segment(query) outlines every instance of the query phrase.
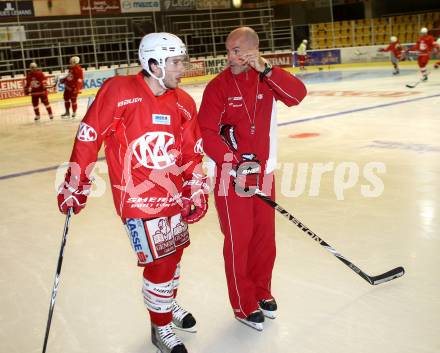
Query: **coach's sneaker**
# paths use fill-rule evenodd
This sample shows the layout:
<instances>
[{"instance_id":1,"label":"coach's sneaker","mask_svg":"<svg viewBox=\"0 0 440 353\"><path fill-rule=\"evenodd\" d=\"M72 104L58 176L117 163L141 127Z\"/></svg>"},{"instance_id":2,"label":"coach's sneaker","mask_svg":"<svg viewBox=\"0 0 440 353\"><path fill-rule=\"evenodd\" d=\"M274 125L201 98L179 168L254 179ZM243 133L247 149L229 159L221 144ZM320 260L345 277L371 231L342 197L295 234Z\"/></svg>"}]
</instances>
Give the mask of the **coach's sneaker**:
<instances>
[{"instance_id":1,"label":"coach's sneaker","mask_svg":"<svg viewBox=\"0 0 440 353\"><path fill-rule=\"evenodd\" d=\"M70 113L66 111L65 113L61 115L61 118L69 118L70 117Z\"/></svg>"},{"instance_id":2,"label":"coach's sneaker","mask_svg":"<svg viewBox=\"0 0 440 353\"><path fill-rule=\"evenodd\" d=\"M40 120L40 116L37 115L34 117L34 121L39 121Z\"/></svg>"},{"instance_id":3,"label":"coach's sneaker","mask_svg":"<svg viewBox=\"0 0 440 353\"><path fill-rule=\"evenodd\" d=\"M275 300L276 299L271 298L273 299L263 300L259 301L259 305L261 310L265 317L272 319L274 319L276 318L277 308L277 304Z\"/></svg>"},{"instance_id":4,"label":"coach's sneaker","mask_svg":"<svg viewBox=\"0 0 440 353\"><path fill-rule=\"evenodd\" d=\"M173 332L171 324L163 326L158 326L152 323L151 324L151 336L152 342L158 349L162 353L188 353L184 345L174 332Z\"/></svg>"},{"instance_id":5,"label":"coach's sneaker","mask_svg":"<svg viewBox=\"0 0 440 353\"><path fill-rule=\"evenodd\" d=\"M184 331L193 333L197 332L196 321L192 314L184 309L178 304L176 300L173 301L172 315L173 317L172 322L173 328L179 329Z\"/></svg>"},{"instance_id":6,"label":"coach's sneaker","mask_svg":"<svg viewBox=\"0 0 440 353\"><path fill-rule=\"evenodd\" d=\"M249 315L245 318L240 318L236 316L235 318L242 323L255 329L258 331L262 331L263 329L264 316L262 312L260 310L256 310Z\"/></svg>"}]
</instances>

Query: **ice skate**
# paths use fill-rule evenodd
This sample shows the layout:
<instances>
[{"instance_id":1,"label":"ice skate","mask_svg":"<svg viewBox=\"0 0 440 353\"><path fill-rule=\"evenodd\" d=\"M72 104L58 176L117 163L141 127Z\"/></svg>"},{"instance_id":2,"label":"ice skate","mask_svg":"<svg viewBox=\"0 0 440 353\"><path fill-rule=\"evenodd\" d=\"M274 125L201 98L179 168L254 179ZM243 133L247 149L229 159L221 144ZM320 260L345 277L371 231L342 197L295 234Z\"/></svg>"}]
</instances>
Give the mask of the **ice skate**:
<instances>
[{"instance_id":1,"label":"ice skate","mask_svg":"<svg viewBox=\"0 0 440 353\"><path fill-rule=\"evenodd\" d=\"M66 111L65 113L61 115L61 118L66 118L66 119L70 117L70 113Z\"/></svg>"},{"instance_id":2,"label":"ice skate","mask_svg":"<svg viewBox=\"0 0 440 353\"><path fill-rule=\"evenodd\" d=\"M181 341L176 335L173 331L171 324L163 326L157 326L151 322L151 335L152 343L158 348L158 352L163 353L188 353L184 345Z\"/></svg>"},{"instance_id":3,"label":"ice skate","mask_svg":"<svg viewBox=\"0 0 440 353\"><path fill-rule=\"evenodd\" d=\"M53 118L53 115L50 115L49 118L51 120L53 120L54 116Z\"/></svg>"},{"instance_id":4,"label":"ice skate","mask_svg":"<svg viewBox=\"0 0 440 353\"><path fill-rule=\"evenodd\" d=\"M235 318L242 323L258 331L262 331L263 329L264 316L261 310L256 310L250 314L245 318L240 318L236 316Z\"/></svg>"},{"instance_id":5,"label":"ice skate","mask_svg":"<svg viewBox=\"0 0 440 353\"><path fill-rule=\"evenodd\" d=\"M174 300L173 303L172 316L173 314L173 320L172 322L173 328L193 333L197 332L196 321L192 314L184 309Z\"/></svg>"},{"instance_id":6,"label":"ice skate","mask_svg":"<svg viewBox=\"0 0 440 353\"><path fill-rule=\"evenodd\" d=\"M394 70L393 73L393 75L397 75L401 72L398 70Z\"/></svg>"},{"instance_id":7,"label":"ice skate","mask_svg":"<svg viewBox=\"0 0 440 353\"><path fill-rule=\"evenodd\" d=\"M76 112L73 112L71 116L71 118L75 118L76 116Z\"/></svg>"},{"instance_id":8,"label":"ice skate","mask_svg":"<svg viewBox=\"0 0 440 353\"><path fill-rule=\"evenodd\" d=\"M40 116L35 116L34 119L34 121L39 121L40 120Z\"/></svg>"},{"instance_id":9,"label":"ice skate","mask_svg":"<svg viewBox=\"0 0 440 353\"><path fill-rule=\"evenodd\" d=\"M271 298L273 299L263 300L259 301L259 305L262 312L264 316L271 319L275 319L276 318L277 308L277 304L275 300L276 299Z\"/></svg>"},{"instance_id":10,"label":"ice skate","mask_svg":"<svg viewBox=\"0 0 440 353\"><path fill-rule=\"evenodd\" d=\"M423 75L422 80L423 81L427 81L428 80L428 76L427 75Z\"/></svg>"}]
</instances>

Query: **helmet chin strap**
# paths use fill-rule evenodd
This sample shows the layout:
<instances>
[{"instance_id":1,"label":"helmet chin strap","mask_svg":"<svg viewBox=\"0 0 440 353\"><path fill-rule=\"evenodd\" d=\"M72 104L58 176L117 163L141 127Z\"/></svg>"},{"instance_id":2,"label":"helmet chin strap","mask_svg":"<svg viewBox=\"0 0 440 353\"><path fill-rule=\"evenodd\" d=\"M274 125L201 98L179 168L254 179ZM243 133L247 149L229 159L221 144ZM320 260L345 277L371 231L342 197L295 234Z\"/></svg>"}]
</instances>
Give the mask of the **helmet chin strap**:
<instances>
[{"instance_id":1,"label":"helmet chin strap","mask_svg":"<svg viewBox=\"0 0 440 353\"><path fill-rule=\"evenodd\" d=\"M168 89L165 85L163 81L164 77L162 78L157 78L154 76L155 79L157 79L161 87L166 90Z\"/></svg>"},{"instance_id":2,"label":"helmet chin strap","mask_svg":"<svg viewBox=\"0 0 440 353\"><path fill-rule=\"evenodd\" d=\"M157 80L161 87L166 90L168 89L165 85L163 81L165 77L165 69L164 65L163 67L159 65L159 66L161 69L162 73L161 77L157 77L153 72L152 73L149 67L148 68L146 71L151 75L149 76Z\"/></svg>"}]
</instances>

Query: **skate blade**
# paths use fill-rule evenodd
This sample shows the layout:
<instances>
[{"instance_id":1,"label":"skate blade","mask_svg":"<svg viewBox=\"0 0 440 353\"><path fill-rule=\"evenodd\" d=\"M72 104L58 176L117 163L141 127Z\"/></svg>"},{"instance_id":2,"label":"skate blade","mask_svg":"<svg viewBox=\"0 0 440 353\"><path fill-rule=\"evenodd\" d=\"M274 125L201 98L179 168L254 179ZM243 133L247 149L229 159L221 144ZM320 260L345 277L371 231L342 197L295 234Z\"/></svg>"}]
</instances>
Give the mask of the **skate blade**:
<instances>
[{"instance_id":1,"label":"skate blade","mask_svg":"<svg viewBox=\"0 0 440 353\"><path fill-rule=\"evenodd\" d=\"M265 317L269 318L270 319L275 319L277 317L276 312L277 311L271 311L265 310L260 307L260 309Z\"/></svg>"},{"instance_id":2,"label":"skate blade","mask_svg":"<svg viewBox=\"0 0 440 353\"><path fill-rule=\"evenodd\" d=\"M238 321L258 331L263 331L263 323L257 323L251 322L245 319L242 319L238 317L235 317Z\"/></svg>"},{"instance_id":3,"label":"skate blade","mask_svg":"<svg viewBox=\"0 0 440 353\"><path fill-rule=\"evenodd\" d=\"M189 328L183 328L176 325L172 322L172 328L175 329L186 332L191 333L195 333L197 332L197 328L195 324L193 327Z\"/></svg>"}]
</instances>

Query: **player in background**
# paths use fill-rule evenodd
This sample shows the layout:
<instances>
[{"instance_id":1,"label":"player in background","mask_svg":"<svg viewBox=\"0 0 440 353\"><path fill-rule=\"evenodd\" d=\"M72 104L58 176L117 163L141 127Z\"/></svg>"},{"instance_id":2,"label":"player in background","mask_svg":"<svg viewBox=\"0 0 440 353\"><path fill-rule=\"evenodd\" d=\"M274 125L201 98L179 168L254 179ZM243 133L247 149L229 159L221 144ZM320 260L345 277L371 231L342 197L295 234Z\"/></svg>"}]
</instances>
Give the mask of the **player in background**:
<instances>
[{"instance_id":1,"label":"player in background","mask_svg":"<svg viewBox=\"0 0 440 353\"><path fill-rule=\"evenodd\" d=\"M415 45L408 50L411 51L418 51L418 63L422 77L422 81L428 81L427 65L429 61L431 53L434 48L438 47L438 45L430 34L428 34L428 29L424 26L420 31L420 36Z\"/></svg>"},{"instance_id":2,"label":"player in background","mask_svg":"<svg viewBox=\"0 0 440 353\"><path fill-rule=\"evenodd\" d=\"M241 27L234 30L228 35L226 43L228 67L208 83L204 92L198 118L207 155L216 163L216 178L214 190L215 202L224 239L223 253L229 297L235 319L257 330L263 330L264 317L275 319L277 310L277 304L271 289L272 272L276 255L275 234L275 211L256 196L249 195L248 191L258 188L275 199L274 172L277 164L276 159L277 128L276 117L276 101L280 101L289 106L298 105L306 94L306 88L298 78L278 67L273 67L259 54L259 39L257 34L251 27Z\"/></svg>"},{"instance_id":3,"label":"player in background","mask_svg":"<svg viewBox=\"0 0 440 353\"><path fill-rule=\"evenodd\" d=\"M391 62L394 68L393 75L396 75L400 73L398 64L399 62L400 61L404 60L404 52L402 47L397 37L395 36L391 36L390 39L390 44L385 48L381 48L380 47L379 52L390 52L390 56Z\"/></svg>"},{"instance_id":4,"label":"player in background","mask_svg":"<svg viewBox=\"0 0 440 353\"><path fill-rule=\"evenodd\" d=\"M48 89L47 78L45 75L38 67L36 63L32 62L29 66L29 71L26 77L26 84L24 90L25 95L32 95L32 103L35 114L34 120L36 121L40 120L39 99L43 103L48 113L51 120L53 119L53 114L52 109L49 102L47 87Z\"/></svg>"},{"instance_id":5,"label":"player in background","mask_svg":"<svg viewBox=\"0 0 440 353\"><path fill-rule=\"evenodd\" d=\"M64 183L59 187L58 204L61 212L66 214L71 207L75 214L84 209L91 185L90 174L101 146L104 142L115 208L126 229L139 266L143 267L143 282L142 295L150 317L152 343L163 353L187 353L186 348L174 331L173 327L195 333L196 320L190 313L181 307L175 300L180 276L180 261L183 251L189 244L188 224L195 223L206 214L208 205L206 177L202 170L203 149L195 102L187 93L178 87L185 70L187 58L186 46L177 36L167 33L151 33L142 38L139 49L139 59L143 70L136 75L118 76L106 80L79 126Z\"/></svg>"},{"instance_id":6,"label":"player in background","mask_svg":"<svg viewBox=\"0 0 440 353\"><path fill-rule=\"evenodd\" d=\"M439 37L436 42L437 44L437 53L440 53L440 37ZM437 69L440 67L440 61L438 61L434 64L434 68Z\"/></svg>"},{"instance_id":7,"label":"player in background","mask_svg":"<svg viewBox=\"0 0 440 353\"><path fill-rule=\"evenodd\" d=\"M308 41L305 39L304 39L297 49L298 60L300 68L300 70L305 70L305 64L307 57L307 45Z\"/></svg>"},{"instance_id":8,"label":"player in background","mask_svg":"<svg viewBox=\"0 0 440 353\"><path fill-rule=\"evenodd\" d=\"M63 94L65 109L65 113L60 116L66 118L70 118L70 105L72 108L72 113L71 117L75 119L77 108L77 98L80 93L83 86L83 68L79 65L80 59L77 55L70 58L70 65L68 75L64 78L59 81L64 84L64 94Z\"/></svg>"}]
</instances>

